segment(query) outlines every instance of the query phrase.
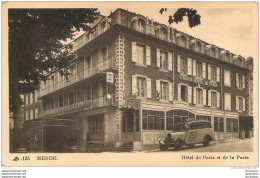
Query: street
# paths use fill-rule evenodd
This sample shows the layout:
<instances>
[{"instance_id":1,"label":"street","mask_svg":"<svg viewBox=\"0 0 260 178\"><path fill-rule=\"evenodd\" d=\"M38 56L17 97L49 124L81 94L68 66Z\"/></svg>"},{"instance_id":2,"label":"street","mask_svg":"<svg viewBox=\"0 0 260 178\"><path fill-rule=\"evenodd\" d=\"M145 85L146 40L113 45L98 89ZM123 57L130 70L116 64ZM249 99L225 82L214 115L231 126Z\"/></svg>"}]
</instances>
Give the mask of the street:
<instances>
[{"instance_id":1,"label":"street","mask_svg":"<svg viewBox=\"0 0 260 178\"><path fill-rule=\"evenodd\" d=\"M253 138L249 138L251 139L247 139L241 140L233 141L222 143L211 143L210 146L205 147L201 144L198 144L191 148L187 146L183 146L183 148L177 152L252 152L253 150ZM168 150L164 151L159 150L161 149L150 151L145 151L148 152L164 152L166 153L171 152L175 152L174 147L170 147L172 148L168 148Z\"/></svg>"}]
</instances>

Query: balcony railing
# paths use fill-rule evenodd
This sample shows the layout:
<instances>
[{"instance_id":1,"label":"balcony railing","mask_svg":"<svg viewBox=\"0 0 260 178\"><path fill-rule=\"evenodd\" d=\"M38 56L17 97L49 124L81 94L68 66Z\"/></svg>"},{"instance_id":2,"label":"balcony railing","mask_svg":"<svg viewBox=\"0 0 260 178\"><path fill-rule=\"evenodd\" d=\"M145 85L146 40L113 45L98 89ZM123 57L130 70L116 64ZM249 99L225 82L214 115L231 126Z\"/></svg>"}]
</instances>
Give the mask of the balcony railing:
<instances>
[{"instance_id":1,"label":"balcony railing","mask_svg":"<svg viewBox=\"0 0 260 178\"><path fill-rule=\"evenodd\" d=\"M64 115L73 113L85 110L89 110L91 109L103 107L107 106L116 105L115 94L112 94L110 98L104 97L102 97L96 98L92 100L88 100L70 105L62 107L49 110L39 113L39 117L51 117L60 115Z\"/></svg>"},{"instance_id":2,"label":"balcony railing","mask_svg":"<svg viewBox=\"0 0 260 178\"><path fill-rule=\"evenodd\" d=\"M99 73L100 71L104 71L112 68L116 68L115 63L115 59L113 58L109 58L111 59L107 59L93 66L83 70L79 72L74 75L71 75L68 80L65 79L56 83L55 83L50 86L45 87L47 88L41 88L39 93L40 97L56 91L60 89L64 88L84 79L88 78L94 75Z\"/></svg>"}]
</instances>

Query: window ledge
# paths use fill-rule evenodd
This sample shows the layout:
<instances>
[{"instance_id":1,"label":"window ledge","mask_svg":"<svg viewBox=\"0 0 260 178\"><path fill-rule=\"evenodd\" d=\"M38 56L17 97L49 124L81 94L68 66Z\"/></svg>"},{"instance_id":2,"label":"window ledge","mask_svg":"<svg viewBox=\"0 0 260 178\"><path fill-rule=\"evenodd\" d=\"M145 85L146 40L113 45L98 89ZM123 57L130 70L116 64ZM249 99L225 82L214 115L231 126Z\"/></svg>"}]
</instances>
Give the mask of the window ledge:
<instances>
[{"instance_id":1,"label":"window ledge","mask_svg":"<svg viewBox=\"0 0 260 178\"><path fill-rule=\"evenodd\" d=\"M159 68L160 71L165 72L170 72L168 70Z\"/></svg>"},{"instance_id":2,"label":"window ledge","mask_svg":"<svg viewBox=\"0 0 260 178\"><path fill-rule=\"evenodd\" d=\"M231 87L231 85L226 85L224 84L225 87Z\"/></svg>"},{"instance_id":3,"label":"window ledge","mask_svg":"<svg viewBox=\"0 0 260 178\"><path fill-rule=\"evenodd\" d=\"M244 90L244 88L239 88L237 87L238 90Z\"/></svg>"},{"instance_id":4,"label":"window ledge","mask_svg":"<svg viewBox=\"0 0 260 178\"><path fill-rule=\"evenodd\" d=\"M148 66L140 63L135 63L136 66L145 67L146 67Z\"/></svg>"}]
</instances>

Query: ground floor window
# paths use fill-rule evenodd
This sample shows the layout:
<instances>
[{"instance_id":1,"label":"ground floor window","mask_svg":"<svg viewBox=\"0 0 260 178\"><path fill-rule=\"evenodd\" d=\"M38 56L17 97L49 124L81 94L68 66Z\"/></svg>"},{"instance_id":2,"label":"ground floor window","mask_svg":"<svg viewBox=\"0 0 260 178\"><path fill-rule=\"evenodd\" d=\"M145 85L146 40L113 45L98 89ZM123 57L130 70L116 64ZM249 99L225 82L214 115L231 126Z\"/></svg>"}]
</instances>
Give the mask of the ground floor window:
<instances>
[{"instance_id":1,"label":"ground floor window","mask_svg":"<svg viewBox=\"0 0 260 178\"><path fill-rule=\"evenodd\" d=\"M227 118L226 120L227 132L238 132L238 119L231 118Z\"/></svg>"},{"instance_id":2,"label":"ground floor window","mask_svg":"<svg viewBox=\"0 0 260 178\"><path fill-rule=\"evenodd\" d=\"M224 132L224 118L222 117L214 117L214 132Z\"/></svg>"},{"instance_id":3,"label":"ground floor window","mask_svg":"<svg viewBox=\"0 0 260 178\"><path fill-rule=\"evenodd\" d=\"M172 130L174 124L176 124L184 122L189 119L189 120L193 120L195 119L195 115L192 113L185 110L170 110L172 111L167 111L166 114L166 130Z\"/></svg>"},{"instance_id":4,"label":"ground floor window","mask_svg":"<svg viewBox=\"0 0 260 178\"><path fill-rule=\"evenodd\" d=\"M143 129L146 130L164 130L164 112L160 111L144 110L143 111Z\"/></svg>"},{"instance_id":5,"label":"ground floor window","mask_svg":"<svg viewBox=\"0 0 260 178\"><path fill-rule=\"evenodd\" d=\"M89 119L90 125L90 131L93 133L100 133L104 132L104 115L93 115L95 116L91 116Z\"/></svg>"},{"instance_id":6,"label":"ground floor window","mask_svg":"<svg viewBox=\"0 0 260 178\"><path fill-rule=\"evenodd\" d=\"M135 110L135 122L136 128L136 132L139 132L139 123L140 125L139 116L139 110Z\"/></svg>"}]
</instances>

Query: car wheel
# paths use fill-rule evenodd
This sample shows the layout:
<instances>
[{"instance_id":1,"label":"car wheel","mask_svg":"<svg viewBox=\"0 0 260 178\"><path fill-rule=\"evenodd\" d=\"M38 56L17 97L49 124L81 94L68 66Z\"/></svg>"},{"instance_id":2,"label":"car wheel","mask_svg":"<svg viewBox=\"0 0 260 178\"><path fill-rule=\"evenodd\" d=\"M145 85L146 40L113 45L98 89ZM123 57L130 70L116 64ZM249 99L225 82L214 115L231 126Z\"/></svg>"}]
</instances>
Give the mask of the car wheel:
<instances>
[{"instance_id":1,"label":"car wheel","mask_svg":"<svg viewBox=\"0 0 260 178\"><path fill-rule=\"evenodd\" d=\"M163 151L168 149L167 145L164 145L160 144L159 146L162 151L163 149Z\"/></svg>"},{"instance_id":2,"label":"car wheel","mask_svg":"<svg viewBox=\"0 0 260 178\"><path fill-rule=\"evenodd\" d=\"M208 135L204 137L203 145L206 146L210 145L210 141L211 141L210 137Z\"/></svg>"},{"instance_id":3,"label":"car wheel","mask_svg":"<svg viewBox=\"0 0 260 178\"><path fill-rule=\"evenodd\" d=\"M177 141L176 139L175 146L175 150L180 150L182 147L182 142L179 138Z\"/></svg>"}]
</instances>

